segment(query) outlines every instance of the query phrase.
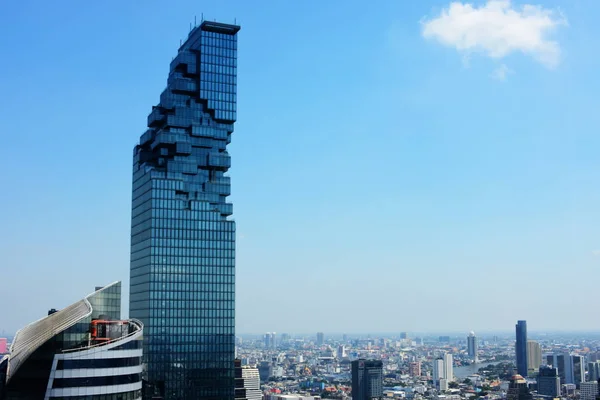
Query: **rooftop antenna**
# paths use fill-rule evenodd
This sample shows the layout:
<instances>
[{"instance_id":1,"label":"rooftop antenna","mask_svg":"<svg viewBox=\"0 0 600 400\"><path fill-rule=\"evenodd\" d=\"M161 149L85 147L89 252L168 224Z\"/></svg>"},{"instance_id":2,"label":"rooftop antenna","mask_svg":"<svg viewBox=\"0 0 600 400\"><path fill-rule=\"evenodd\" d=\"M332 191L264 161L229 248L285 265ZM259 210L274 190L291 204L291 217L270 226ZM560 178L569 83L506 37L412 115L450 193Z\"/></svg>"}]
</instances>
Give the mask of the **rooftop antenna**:
<instances>
[{"instance_id":1,"label":"rooftop antenna","mask_svg":"<svg viewBox=\"0 0 600 400\"><path fill-rule=\"evenodd\" d=\"M237 18L234 18L234 25L237 25Z\"/></svg>"},{"instance_id":2,"label":"rooftop antenna","mask_svg":"<svg viewBox=\"0 0 600 400\"><path fill-rule=\"evenodd\" d=\"M197 24L196 19L196 15L194 18L194 26L198 25Z\"/></svg>"},{"instance_id":3,"label":"rooftop antenna","mask_svg":"<svg viewBox=\"0 0 600 400\"><path fill-rule=\"evenodd\" d=\"M201 21L203 22L204 21L203 17L203 13L201 13Z\"/></svg>"},{"instance_id":4,"label":"rooftop antenna","mask_svg":"<svg viewBox=\"0 0 600 400\"><path fill-rule=\"evenodd\" d=\"M190 21L190 33L192 30L192 25Z\"/></svg>"}]
</instances>

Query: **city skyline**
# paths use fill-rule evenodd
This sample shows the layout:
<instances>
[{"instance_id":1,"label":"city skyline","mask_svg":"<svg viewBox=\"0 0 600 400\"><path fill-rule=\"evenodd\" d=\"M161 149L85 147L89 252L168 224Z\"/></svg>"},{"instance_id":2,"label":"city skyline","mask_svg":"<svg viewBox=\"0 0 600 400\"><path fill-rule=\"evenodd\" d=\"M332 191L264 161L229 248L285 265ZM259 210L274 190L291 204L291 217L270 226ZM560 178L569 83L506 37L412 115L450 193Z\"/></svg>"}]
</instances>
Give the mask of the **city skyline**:
<instances>
[{"instance_id":1,"label":"city skyline","mask_svg":"<svg viewBox=\"0 0 600 400\"><path fill-rule=\"evenodd\" d=\"M194 17L244 25L245 32L239 57L238 120L230 153L233 159L231 173L237 230L236 332L288 332L441 331L462 333L510 330L517 318L527 320L532 332L561 330L555 315L571 314L573 331L591 331L600 327L577 307L576 297L561 297L551 311L529 286L534 281L541 287L582 276L580 292L591 292L599 275L600 191L594 184L600 177L600 162L593 150L600 144L594 128L598 125L595 68L599 59L581 44L599 32L593 21L600 15L600 4L543 2L538 11L550 20L549 31L528 31L550 46L524 48L522 43L509 43L504 52L496 52L488 38L480 37L483 48L465 49L446 32L468 11L478 18L488 2L478 2L474 11L450 7L450 1L400 3L389 1L374 10L355 0L341 6L311 1L300 4L267 3L264 13L241 1L201 5L184 1L165 9L157 2L140 9L132 4L49 5L43 2L10 3L0 17L1 52L9 61L0 67L0 89L9 94L0 100L0 117L5 135L6 156L0 162L5 197L0 198L0 223L7 228L0 237L0 251L4 257L2 302L23 298L20 309L5 306L0 328L12 333L52 308L62 308L76 299L81 288L119 280L128 288L131 203L131 148L143 132L148 110L164 87L168 65ZM508 8L488 13L502 21L509 15L528 29L531 21L520 14L522 6L533 2L511 2ZM403 322L390 318L398 309L398 290L408 298L420 298L419 308L401 303ZM506 308L506 291L520 292L525 309ZM266 287L285 292L282 301L270 302L258 293ZM421 312L442 303L452 312L430 319ZM295 309L313 317L310 329L303 320L285 316ZM338 291L344 301L328 302L323 289ZM364 316L360 322L330 317L350 312ZM22 281L37 295L35 301L26 297ZM84 266L95 274L76 274ZM481 33L458 30L465 37ZM353 296L374 291L376 296ZM129 301L124 290L124 310Z\"/></svg>"}]
</instances>

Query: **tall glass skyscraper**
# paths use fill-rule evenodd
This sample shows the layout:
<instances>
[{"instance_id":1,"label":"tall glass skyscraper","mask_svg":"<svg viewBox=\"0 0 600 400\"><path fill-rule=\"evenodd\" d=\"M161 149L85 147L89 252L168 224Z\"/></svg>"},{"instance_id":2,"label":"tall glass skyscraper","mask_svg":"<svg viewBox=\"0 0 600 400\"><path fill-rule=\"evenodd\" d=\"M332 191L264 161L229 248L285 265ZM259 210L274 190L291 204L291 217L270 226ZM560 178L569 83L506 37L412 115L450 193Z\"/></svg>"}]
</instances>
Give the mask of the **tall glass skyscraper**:
<instances>
[{"instance_id":1,"label":"tall glass skyscraper","mask_svg":"<svg viewBox=\"0 0 600 400\"><path fill-rule=\"evenodd\" d=\"M235 224L231 219L232 205L225 200L230 193L230 178L225 175L231 164L227 149L236 119L236 73L237 34L239 26L205 21L193 29L171 63L167 85L148 117L148 129L134 148L130 282L130 316L144 322L144 361L146 365L146 395L174 399L234 399L234 338Z\"/></svg>"},{"instance_id":2,"label":"tall glass skyscraper","mask_svg":"<svg viewBox=\"0 0 600 400\"><path fill-rule=\"evenodd\" d=\"M524 377L527 377L528 373L527 340L527 323L523 320L518 320L516 326L516 344L515 348L516 354L516 362L517 370L518 374Z\"/></svg>"}]
</instances>

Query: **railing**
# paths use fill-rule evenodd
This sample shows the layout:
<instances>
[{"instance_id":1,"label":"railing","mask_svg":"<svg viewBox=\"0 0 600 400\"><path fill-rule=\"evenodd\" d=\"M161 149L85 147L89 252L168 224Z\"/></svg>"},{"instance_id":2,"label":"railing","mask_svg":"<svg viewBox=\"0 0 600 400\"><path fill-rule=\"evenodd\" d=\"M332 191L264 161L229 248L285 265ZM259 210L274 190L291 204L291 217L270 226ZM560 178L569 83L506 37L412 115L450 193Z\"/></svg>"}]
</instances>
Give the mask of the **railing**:
<instances>
[{"instance_id":1,"label":"railing","mask_svg":"<svg viewBox=\"0 0 600 400\"><path fill-rule=\"evenodd\" d=\"M131 337L140 332L143 328L143 323L136 319L130 319L126 320L133 323L137 328L137 329L127 335L104 342L95 344L72 349L63 350L62 353L68 353L85 350L99 347L114 343L125 339Z\"/></svg>"}]
</instances>

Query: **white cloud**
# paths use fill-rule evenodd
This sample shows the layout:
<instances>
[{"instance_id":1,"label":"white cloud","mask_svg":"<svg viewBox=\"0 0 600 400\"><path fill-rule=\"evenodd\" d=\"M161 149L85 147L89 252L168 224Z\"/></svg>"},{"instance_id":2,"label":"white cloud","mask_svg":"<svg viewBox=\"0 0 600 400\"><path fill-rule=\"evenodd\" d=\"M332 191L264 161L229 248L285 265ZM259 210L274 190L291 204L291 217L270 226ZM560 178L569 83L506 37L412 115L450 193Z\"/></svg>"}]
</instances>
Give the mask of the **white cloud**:
<instances>
[{"instance_id":1,"label":"white cloud","mask_svg":"<svg viewBox=\"0 0 600 400\"><path fill-rule=\"evenodd\" d=\"M600 256L600 250L593 250L592 253L594 256Z\"/></svg>"},{"instance_id":2,"label":"white cloud","mask_svg":"<svg viewBox=\"0 0 600 400\"><path fill-rule=\"evenodd\" d=\"M511 69L506 66L506 64L502 64L492 72L491 77L494 79L502 81L506 80L507 76L508 75L514 73Z\"/></svg>"},{"instance_id":3,"label":"white cloud","mask_svg":"<svg viewBox=\"0 0 600 400\"><path fill-rule=\"evenodd\" d=\"M567 21L559 11L526 4L520 7L512 4L510 0L489 0L483 5L478 7L469 3L453 2L436 17L422 20L422 34L425 38L434 39L447 46L455 47L463 56L475 52L481 52L494 59L501 59L514 52L520 52L530 55L548 68L554 68L560 61L560 45L549 38L549 34L561 25L567 25Z\"/></svg>"}]
</instances>

